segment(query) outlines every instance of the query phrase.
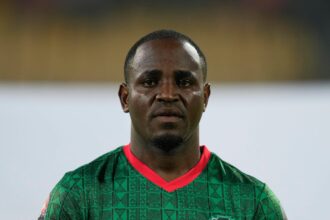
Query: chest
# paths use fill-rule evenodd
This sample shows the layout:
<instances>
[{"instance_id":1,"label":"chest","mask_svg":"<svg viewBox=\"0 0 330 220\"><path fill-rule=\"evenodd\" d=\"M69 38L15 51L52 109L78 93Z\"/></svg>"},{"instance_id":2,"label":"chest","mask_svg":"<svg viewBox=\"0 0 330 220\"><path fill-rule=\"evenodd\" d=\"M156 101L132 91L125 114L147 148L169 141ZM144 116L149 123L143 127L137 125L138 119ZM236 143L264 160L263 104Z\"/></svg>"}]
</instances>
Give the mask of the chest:
<instances>
[{"instance_id":1,"label":"chest","mask_svg":"<svg viewBox=\"0 0 330 220\"><path fill-rule=\"evenodd\" d=\"M87 196L89 206L88 211L90 219L142 219L147 220L152 219L175 220L184 220L188 219L203 220L213 220L252 219L256 206L255 201L252 195L253 189L243 185L239 185L227 184L212 180L207 174L203 173L189 185L171 192L167 192L136 173L133 172L129 175L117 176L110 182L106 182L95 187Z\"/></svg>"}]
</instances>

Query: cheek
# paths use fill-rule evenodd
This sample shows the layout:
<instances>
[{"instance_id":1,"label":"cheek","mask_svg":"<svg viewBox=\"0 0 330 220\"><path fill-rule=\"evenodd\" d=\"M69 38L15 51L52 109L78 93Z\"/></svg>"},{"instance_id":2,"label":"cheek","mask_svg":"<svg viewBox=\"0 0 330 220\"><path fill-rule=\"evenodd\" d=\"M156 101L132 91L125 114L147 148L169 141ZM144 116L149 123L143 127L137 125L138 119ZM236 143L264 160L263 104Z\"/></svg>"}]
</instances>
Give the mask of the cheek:
<instances>
[{"instance_id":1,"label":"cheek","mask_svg":"<svg viewBox=\"0 0 330 220\"><path fill-rule=\"evenodd\" d=\"M187 103L187 105L191 121L196 121L197 123L200 119L204 109L204 97L202 92L195 92L186 99Z\"/></svg>"},{"instance_id":2,"label":"cheek","mask_svg":"<svg viewBox=\"0 0 330 220\"><path fill-rule=\"evenodd\" d=\"M148 97L144 94L138 93L133 91L129 97L128 105L129 107L129 111L130 111L132 116L139 117L143 116L143 113L147 113L146 112L148 104Z\"/></svg>"},{"instance_id":3,"label":"cheek","mask_svg":"<svg viewBox=\"0 0 330 220\"><path fill-rule=\"evenodd\" d=\"M193 108L196 108L196 112L199 108L199 106L203 107L204 103L204 95L202 91L194 91L189 93L188 93L185 95L187 104L191 106L193 106Z\"/></svg>"},{"instance_id":4,"label":"cheek","mask_svg":"<svg viewBox=\"0 0 330 220\"><path fill-rule=\"evenodd\" d=\"M204 95L203 91L199 90L197 91L193 91L192 94L193 96L199 99L203 99Z\"/></svg>"}]
</instances>

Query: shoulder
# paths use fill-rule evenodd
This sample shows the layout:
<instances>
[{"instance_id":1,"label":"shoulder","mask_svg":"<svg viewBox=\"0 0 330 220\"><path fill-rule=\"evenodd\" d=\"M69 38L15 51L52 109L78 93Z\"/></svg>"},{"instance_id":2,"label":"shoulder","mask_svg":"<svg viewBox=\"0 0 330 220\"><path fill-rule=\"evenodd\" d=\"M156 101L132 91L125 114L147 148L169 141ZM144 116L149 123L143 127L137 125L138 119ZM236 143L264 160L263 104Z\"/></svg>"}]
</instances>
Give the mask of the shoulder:
<instances>
[{"instance_id":1,"label":"shoulder","mask_svg":"<svg viewBox=\"0 0 330 220\"><path fill-rule=\"evenodd\" d=\"M49 203L47 209L46 219L56 219L60 216L61 219L65 219L65 215L72 216L78 216L77 219L83 219L84 213L84 209L88 206L87 201L88 192L94 185L106 180L107 173L112 171L115 163L118 163L118 160L122 160L123 155L122 151L122 147L120 147L103 155L94 160L93 161L65 174L59 182L54 187L50 194L50 198Z\"/></svg>"},{"instance_id":2,"label":"shoulder","mask_svg":"<svg viewBox=\"0 0 330 220\"><path fill-rule=\"evenodd\" d=\"M72 171L66 173L56 186L55 188L58 187L69 189L77 185L83 180L84 182L89 180L90 179L99 178L97 179L102 180L104 178L105 172L111 172L113 168L114 168L116 163L121 162L119 161L123 159L122 147L118 147L118 148L105 154L100 156L94 160L89 163L82 166Z\"/></svg>"},{"instance_id":3,"label":"shoulder","mask_svg":"<svg viewBox=\"0 0 330 220\"><path fill-rule=\"evenodd\" d=\"M218 181L225 185L228 190L239 192L244 198L248 198L254 201L255 205L256 204L254 213L255 219L272 219L276 220L283 219L287 219L278 199L268 186L265 183L254 177L245 173L239 169L229 163L224 161L219 157L216 154L212 153L212 157L210 163L211 170L216 174Z\"/></svg>"},{"instance_id":4,"label":"shoulder","mask_svg":"<svg viewBox=\"0 0 330 220\"><path fill-rule=\"evenodd\" d=\"M101 156L89 163L80 167L74 171L72 172L79 173L80 173L85 180L97 178L100 182L105 181L106 176L113 176L111 175L106 175L109 173L111 174L115 169L118 163L122 163L126 161L123 152L123 147L121 146L116 149L105 154Z\"/></svg>"},{"instance_id":5,"label":"shoulder","mask_svg":"<svg viewBox=\"0 0 330 220\"><path fill-rule=\"evenodd\" d=\"M258 219L281 219L286 220L287 218L285 213L283 209L280 204L280 202L276 196L272 191L266 184L259 198L258 203L257 209L255 214L255 218Z\"/></svg>"},{"instance_id":6,"label":"shoulder","mask_svg":"<svg viewBox=\"0 0 330 220\"><path fill-rule=\"evenodd\" d=\"M79 186L79 182L83 180L86 181L91 178L97 178L101 180L105 177L103 177L106 171L107 172L111 172L113 167L114 168L116 163L123 159L122 147L118 147L118 148L103 155L102 155L89 163L82 166L76 169L65 174L63 178L58 183L55 188L58 186L63 187L69 189L78 184Z\"/></svg>"},{"instance_id":7,"label":"shoulder","mask_svg":"<svg viewBox=\"0 0 330 220\"><path fill-rule=\"evenodd\" d=\"M265 188L265 183L264 183L258 179L248 174L247 174L231 164L223 160L218 156L214 153L212 153L212 155L210 163L210 168L215 170L212 172L217 172L217 175L220 180L221 178L221 182L233 184L241 184L252 185L261 189Z\"/></svg>"}]
</instances>

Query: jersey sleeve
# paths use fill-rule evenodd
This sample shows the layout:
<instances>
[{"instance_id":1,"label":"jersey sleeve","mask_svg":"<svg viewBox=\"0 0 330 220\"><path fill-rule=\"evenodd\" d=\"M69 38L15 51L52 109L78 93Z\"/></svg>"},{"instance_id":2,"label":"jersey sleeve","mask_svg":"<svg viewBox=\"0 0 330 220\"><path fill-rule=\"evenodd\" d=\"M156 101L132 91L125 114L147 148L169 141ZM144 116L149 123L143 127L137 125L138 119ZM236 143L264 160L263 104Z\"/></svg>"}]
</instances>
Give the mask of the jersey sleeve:
<instances>
[{"instance_id":1,"label":"jersey sleeve","mask_svg":"<svg viewBox=\"0 0 330 220\"><path fill-rule=\"evenodd\" d=\"M256 220L287 220L287 218L281 206L279 201L275 195L269 188L266 184L260 196L256 212L253 219Z\"/></svg>"},{"instance_id":2,"label":"jersey sleeve","mask_svg":"<svg viewBox=\"0 0 330 220\"><path fill-rule=\"evenodd\" d=\"M84 219L84 212L85 204L83 186L81 176L76 174L67 173L54 188L50 194L50 198L45 217L45 220L77 220Z\"/></svg>"}]
</instances>

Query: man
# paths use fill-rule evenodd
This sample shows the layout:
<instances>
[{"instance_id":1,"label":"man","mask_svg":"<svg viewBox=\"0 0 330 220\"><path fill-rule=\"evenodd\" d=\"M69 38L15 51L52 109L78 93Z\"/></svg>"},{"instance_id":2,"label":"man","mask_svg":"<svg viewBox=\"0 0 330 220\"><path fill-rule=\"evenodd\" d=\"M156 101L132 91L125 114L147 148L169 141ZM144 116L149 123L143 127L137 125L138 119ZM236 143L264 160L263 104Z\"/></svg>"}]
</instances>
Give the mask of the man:
<instances>
[{"instance_id":1,"label":"man","mask_svg":"<svg viewBox=\"0 0 330 220\"><path fill-rule=\"evenodd\" d=\"M206 108L210 94L210 86L206 81L207 68L205 58L202 52L194 42L186 36L172 30L161 30L146 35L133 45L126 58L124 71L125 75L125 82L120 85L119 96L123 111L130 114L131 122L131 134L130 143L100 157L92 162L66 174L52 191L45 219L182 219L211 220L248 219L260 219L281 220L285 218L278 201L274 195L265 184L223 161L216 155L210 152L206 146L200 146L199 139L199 123L202 115Z\"/></svg>"}]
</instances>

